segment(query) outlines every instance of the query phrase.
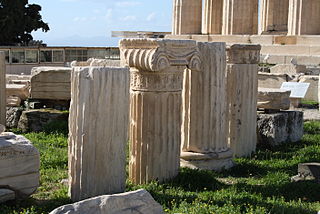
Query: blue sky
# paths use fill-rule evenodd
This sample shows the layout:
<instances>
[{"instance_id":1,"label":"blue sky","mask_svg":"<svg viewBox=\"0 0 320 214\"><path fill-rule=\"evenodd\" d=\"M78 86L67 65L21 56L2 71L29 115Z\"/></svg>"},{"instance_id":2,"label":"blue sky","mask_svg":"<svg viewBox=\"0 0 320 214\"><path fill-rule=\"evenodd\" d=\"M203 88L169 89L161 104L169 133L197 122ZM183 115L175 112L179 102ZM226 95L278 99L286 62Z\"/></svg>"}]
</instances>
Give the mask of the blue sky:
<instances>
[{"instance_id":1,"label":"blue sky","mask_svg":"<svg viewBox=\"0 0 320 214\"><path fill-rule=\"evenodd\" d=\"M35 3L42 6L42 14L43 20L49 24L50 31L46 33L39 31L33 33L34 39L38 40L42 40L50 46L117 46L119 38L111 38L111 31L171 31L171 22L172 0L161 0L157 1L153 0L91 0L29 0L29 4Z\"/></svg>"}]
</instances>

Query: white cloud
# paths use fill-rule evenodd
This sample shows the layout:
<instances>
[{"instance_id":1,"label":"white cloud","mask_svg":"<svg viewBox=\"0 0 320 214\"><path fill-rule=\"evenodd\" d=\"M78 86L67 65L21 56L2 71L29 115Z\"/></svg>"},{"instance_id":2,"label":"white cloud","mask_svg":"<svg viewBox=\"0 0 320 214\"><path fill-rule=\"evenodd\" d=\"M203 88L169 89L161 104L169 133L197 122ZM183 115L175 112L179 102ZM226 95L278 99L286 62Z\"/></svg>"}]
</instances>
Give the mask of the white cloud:
<instances>
[{"instance_id":1,"label":"white cloud","mask_svg":"<svg viewBox=\"0 0 320 214\"><path fill-rule=\"evenodd\" d=\"M120 1L122 2L117 2L116 5L118 7L129 7L136 6L141 4L141 2L137 1Z\"/></svg>"},{"instance_id":2,"label":"white cloud","mask_svg":"<svg viewBox=\"0 0 320 214\"><path fill-rule=\"evenodd\" d=\"M149 14L146 19L147 21L151 21L155 19L156 16L156 12L153 12Z\"/></svg>"},{"instance_id":3,"label":"white cloud","mask_svg":"<svg viewBox=\"0 0 320 214\"><path fill-rule=\"evenodd\" d=\"M134 21L138 18L136 16L130 15L128 16L122 17L121 20L124 21Z\"/></svg>"}]
</instances>

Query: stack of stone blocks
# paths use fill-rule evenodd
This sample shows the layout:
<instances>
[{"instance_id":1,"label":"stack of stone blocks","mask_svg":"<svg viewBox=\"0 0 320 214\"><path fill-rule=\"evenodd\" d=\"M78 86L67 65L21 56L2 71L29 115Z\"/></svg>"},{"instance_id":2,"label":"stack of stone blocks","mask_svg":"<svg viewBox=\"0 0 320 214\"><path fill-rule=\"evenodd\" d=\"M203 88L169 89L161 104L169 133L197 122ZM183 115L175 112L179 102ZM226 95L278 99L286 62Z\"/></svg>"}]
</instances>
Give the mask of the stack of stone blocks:
<instances>
[{"instance_id":1,"label":"stack of stone blocks","mask_svg":"<svg viewBox=\"0 0 320 214\"><path fill-rule=\"evenodd\" d=\"M250 156L255 150L257 141L256 132L257 75L260 45L238 45L226 48L225 43L209 43L186 40L124 39L120 41L121 59L121 67L111 67L101 63L93 64L73 63L71 75L71 104L69 122L69 192L73 201L77 201L102 194L122 192L125 187L125 151L128 138L130 143L129 160L129 179L135 184L143 184L156 180L162 182L177 176L180 166L199 169L222 170L233 166L232 157L237 156ZM232 86L227 81L232 81Z\"/></svg>"}]
</instances>

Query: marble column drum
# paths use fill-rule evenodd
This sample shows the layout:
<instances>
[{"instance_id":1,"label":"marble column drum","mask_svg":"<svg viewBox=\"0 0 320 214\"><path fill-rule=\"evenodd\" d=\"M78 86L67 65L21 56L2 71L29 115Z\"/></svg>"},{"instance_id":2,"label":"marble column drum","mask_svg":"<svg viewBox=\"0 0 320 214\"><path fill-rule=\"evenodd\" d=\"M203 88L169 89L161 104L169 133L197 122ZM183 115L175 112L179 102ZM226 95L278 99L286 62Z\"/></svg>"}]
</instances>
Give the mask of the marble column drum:
<instances>
[{"instance_id":1,"label":"marble column drum","mask_svg":"<svg viewBox=\"0 0 320 214\"><path fill-rule=\"evenodd\" d=\"M198 56L194 57L189 70L187 70L184 76L183 103L182 143L181 162L181 166L196 169L216 170L227 169L233 166L232 158L233 154L228 145L228 122L227 99L226 64L226 47L225 43L208 43L198 42Z\"/></svg>"},{"instance_id":2,"label":"marble column drum","mask_svg":"<svg viewBox=\"0 0 320 214\"><path fill-rule=\"evenodd\" d=\"M141 184L156 180L161 182L175 177L178 173L180 163L181 127L181 104L182 100L181 96L182 90L183 73L187 66L196 49L196 42L189 40L165 40L143 39L125 39L120 41L121 59L130 67L131 79L130 102L130 147L129 178L135 184Z\"/></svg>"},{"instance_id":3,"label":"marble column drum","mask_svg":"<svg viewBox=\"0 0 320 214\"><path fill-rule=\"evenodd\" d=\"M204 14L203 21L202 34L221 34L222 32L222 24L223 4L223 0L205 0L204 3Z\"/></svg>"},{"instance_id":4,"label":"marble column drum","mask_svg":"<svg viewBox=\"0 0 320 214\"><path fill-rule=\"evenodd\" d=\"M119 193L125 191L126 173L125 168L126 160L126 156L125 152L128 139L129 97L129 68L105 67L98 67L74 67L71 76L71 102L69 120L69 144L68 148L69 158L69 191L72 201L78 201L92 197L108 194Z\"/></svg>"},{"instance_id":5,"label":"marble column drum","mask_svg":"<svg viewBox=\"0 0 320 214\"><path fill-rule=\"evenodd\" d=\"M250 156L256 150L257 138L257 134L256 130L257 126L257 104L258 82L258 64L260 61L260 55L261 45L233 45L227 48L227 92L229 115L229 144L236 157Z\"/></svg>"},{"instance_id":6,"label":"marble column drum","mask_svg":"<svg viewBox=\"0 0 320 214\"><path fill-rule=\"evenodd\" d=\"M4 52L0 52L0 124L5 125L6 125L6 71L5 58L5 54Z\"/></svg>"},{"instance_id":7,"label":"marble column drum","mask_svg":"<svg viewBox=\"0 0 320 214\"><path fill-rule=\"evenodd\" d=\"M320 35L320 1L318 0L289 0L289 7L288 30L288 35Z\"/></svg>"},{"instance_id":8,"label":"marble column drum","mask_svg":"<svg viewBox=\"0 0 320 214\"><path fill-rule=\"evenodd\" d=\"M288 30L288 20L289 4L289 0L262 0L260 6L260 26L259 33L262 34L278 34L282 33L286 34Z\"/></svg>"},{"instance_id":9,"label":"marble column drum","mask_svg":"<svg viewBox=\"0 0 320 214\"><path fill-rule=\"evenodd\" d=\"M258 33L258 0L224 0L223 10L223 14L222 35L253 35Z\"/></svg>"},{"instance_id":10,"label":"marble column drum","mask_svg":"<svg viewBox=\"0 0 320 214\"><path fill-rule=\"evenodd\" d=\"M173 0L173 25L172 34L174 35L195 34L201 34L202 18L202 0Z\"/></svg>"}]
</instances>

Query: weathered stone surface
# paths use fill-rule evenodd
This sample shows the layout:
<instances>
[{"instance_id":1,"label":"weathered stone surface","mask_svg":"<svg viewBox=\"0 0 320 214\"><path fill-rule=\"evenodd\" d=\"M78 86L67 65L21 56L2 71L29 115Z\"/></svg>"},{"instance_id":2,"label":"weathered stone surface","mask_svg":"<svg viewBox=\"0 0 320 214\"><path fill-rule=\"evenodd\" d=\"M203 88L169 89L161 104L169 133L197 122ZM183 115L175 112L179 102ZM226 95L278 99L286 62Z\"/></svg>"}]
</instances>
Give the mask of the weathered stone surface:
<instances>
[{"instance_id":1,"label":"weathered stone surface","mask_svg":"<svg viewBox=\"0 0 320 214\"><path fill-rule=\"evenodd\" d=\"M229 145L234 153L234 155L239 157L246 156L250 156L256 149L257 140L256 129L256 114L257 104L258 82L258 65L261 46L259 45L234 45L227 48L227 93L229 113Z\"/></svg>"},{"instance_id":2,"label":"weathered stone surface","mask_svg":"<svg viewBox=\"0 0 320 214\"><path fill-rule=\"evenodd\" d=\"M125 39L120 41L121 61L126 63L130 67L131 79L130 104L130 140L131 146L129 166L129 176L132 182L136 184L146 183L155 180L163 181L174 177L178 174L178 170L180 165L181 127L181 115L183 75L184 71L188 67L192 67L197 65L197 58L192 58L197 54L196 50L197 46L195 41L189 40L174 40L134 39Z\"/></svg>"},{"instance_id":3,"label":"weathered stone surface","mask_svg":"<svg viewBox=\"0 0 320 214\"><path fill-rule=\"evenodd\" d=\"M284 64L279 64L270 68L270 73L275 74L286 74L291 75L304 74L308 72L306 66L304 65L285 64Z\"/></svg>"},{"instance_id":4,"label":"weathered stone surface","mask_svg":"<svg viewBox=\"0 0 320 214\"><path fill-rule=\"evenodd\" d=\"M79 67L90 66L109 67L119 67L120 65L120 60L116 60L100 59L91 58L84 62L75 61L71 63L71 67L74 67L81 66Z\"/></svg>"},{"instance_id":5,"label":"weathered stone surface","mask_svg":"<svg viewBox=\"0 0 320 214\"><path fill-rule=\"evenodd\" d=\"M20 117L22 113L22 109L17 107L7 107L6 116L6 127L11 128L16 128L18 127L18 123L20 119Z\"/></svg>"},{"instance_id":6,"label":"weathered stone surface","mask_svg":"<svg viewBox=\"0 0 320 214\"><path fill-rule=\"evenodd\" d=\"M280 89L262 88L258 88L258 102L257 106L258 108L276 110L280 110L280 109L284 110L288 110L290 107L290 101L289 96L290 98L291 91L282 90Z\"/></svg>"},{"instance_id":7,"label":"weathered stone surface","mask_svg":"<svg viewBox=\"0 0 320 214\"><path fill-rule=\"evenodd\" d=\"M0 189L0 204L7 201L14 200L15 198L15 192L11 190L7 189Z\"/></svg>"},{"instance_id":8,"label":"weathered stone surface","mask_svg":"<svg viewBox=\"0 0 320 214\"><path fill-rule=\"evenodd\" d=\"M288 31L288 35L319 35L320 33L320 25L319 21L320 17L320 1L318 0L289 0Z\"/></svg>"},{"instance_id":9,"label":"weathered stone surface","mask_svg":"<svg viewBox=\"0 0 320 214\"><path fill-rule=\"evenodd\" d=\"M70 78L71 68L61 67L36 67L31 70L32 75L31 80L31 87L30 94L31 98L36 99L41 99L62 100L70 100L71 96L71 85Z\"/></svg>"},{"instance_id":10,"label":"weathered stone surface","mask_svg":"<svg viewBox=\"0 0 320 214\"><path fill-rule=\"evenodd\" d=\"M38 151L31 143L31 142L22 136L16 135L12 133L5 133L0 134L0 187L14 191L17 199L26 197L32 194L36 190L39 185L39 178L40 156Z\"/></svg>"},{"instance_id":11,"label":"weathered stone surface","mask_svg":"<svg viewBox=\"0 0 320 214\"><path fill-rule=\"evenodd\" d=\"M6 83L9 84L19 84L30 85L30 83L31 75L20 75L6 74Z\"/></svg>"},{"instance_id":12,"label":"weathered stone surface","mask_svg":"<svg viewBox=\"0 0 320 214\"><path fill-rule=\"evenodd\" d=\"M320 183L320 163L302 163L298 165L298 175L293 177L292 176L292 181L298 182L299 181L315 181L319 183Z\"/></svg>"},{"instance_id":13,"label":"weathered stone surface","mask_svg":"<svg viewBox=\"0 0 320 214\"><path fill-rule=\"evenodd\" d=\"M224 0L223 9L223 14L222 35L234 35L238 34L243 35L249 34L247 35L258 34L258 0Z\"/></svg>"},{"instance_id":14,"label":"weathered stone surface","mask_svg":"<svg viewBox=\"0 0 320 214\"><path fill-rule=\"evenodd\" d=\"M307 93L304 98L304 100L313 101L319 102L319 76L309 75L305 75L300 77L299 78L299 82L302 83L310 83Z\"/></svg>"},{"instance_id":15,"label":"weathered stone surface","mask_svg":"<svg viewBox=\"0 0 320 214\"><path fill-rule=\"evenodd\" d=\"M6 120L6 80L5 78L6 74L5 57L5 53L0 51L0 124L5 124Z\"/></svg>"},{"instance_id":16,"label":"weathered stone surface","mask_svg":"<svg viewBox=\"0 0 320 214\"><path fill-rule=\"evenodd\" d=\"M4 132L5 130L5 126L1 124L0 125L0 134Z\"/></svg>"},{"instance_id":17,"label":"weathered stone surface","mask_svg":"<svg viewBox=\"0 0 320 214\"><path fill-rule=\"evenodd\" d=\"M138 190L136 191L119 194L101 196L89 199L73 204L63 206L56 209L49 214L164 214L162 207L158 204L146 190Z\"/></svg>"},{"instance_id":18,"label":"weathered stone surface","mask_svg":"<svg viewBox=\"0 0 320 214\"><path fill-rule=\"evenodd\" d=\"M8 96L6 100L7 101L6 106L9 107L17 107L21 106L21 102L22 102L21 98L17 96Z\"/></svg>"},{"instance_id":19,"label":"weathered stone surface","mask_svg":"<svg viewBox=\"0 0 320 214\"><path fill-rule=\"evenodd\" d=\"M226 54L225 43L206 43L198 42L198 53L194 59L194 66L185 71L184 78L183 101L182 139L182 149L180 166L185 167L215 170L220 170L224 168L229 168L233 166L232 157L233 156L228 145L228 120L225 71L226 67Z\"/></svg>"},{"instance_id":20,"label":"weathered stone surface","mask_svg":"<svg viewBox=\"0 0 320 214\"><path fill-rule=\"evenodd\" d=\"M288 20L289 0L263 0L261 1L260 2L260 25L259 34L273 34L286 33L288 30Z\"/></svg>"},{"instance_id":21,"label":"weathered stone surface","mask_svg":"<svg viewBox=\"0 0 320 214\"><path fill-rule=\"evenodd\" d=\"M258 114L258 142L261 144L268 144L273 146L288 142L296 142L300 141L304 133L303 128L303 112L297 111L282 111L282 112L270 114Z\"/></svg>"},{"instance_id":22,"label":"weathered stone surface","mask_svg":"<svg viewBox=\"0 0 320 214\"><path fill-rule=\"evenodd\" d=\"M201 34L202 16L202 0L173 0L173 27L172 31L173 35L195 34Z\"/></svg>"},{"instance_id":23,"label":"weathered stone surface","mask_svg":"<svg viewBox=\"0 0 320 214\"><path fill-rule=\"evenodd\" d=\"M280 89L282 85L283 82L287 82L292 79L286 74L273 74L269 73L259 72L258 75L258 86L261 88L271 88Z\"/></svg>"},{"instance_id":24,"label":"weathered stone surface","mask_svg":"<svg viewBox=\"0 0 320 214\"><path fill-rule=\"evenodd\" d=\"M101 67L74 67L72 73L72 96L70 109L69 124L69 193L73 201L77 201L96 196L106 194L118 193L124 191L126 178L125 167L126 160L125 151L128 138L129 98L129 68Z\"/></svg>"},{"instance_id":25,"label":"weathered stone surface","mask_svg":"<svg viewBox=\"0 0 320 214\"><path fill-rule=\"evenodd\" d=\"M12 96L16 96L20 98L22 100L26 100L30 95L30 87L28 85L22 84L6 84L6 96L8 97Z\"/></svg>"},{"instance_id":26,"label":"weathered stone surface","mask_svg":"<svg viewBox=\"0 0 320 214\"><path fill-rule=\"evenodd\" d=\"M51 122L56 121L68 121L68 113L56 110L50 109L38 109L40 110L35 110L23 111L19 120L18 124L18 128L22 130L22 132L38 132L42 131L45 126Z\"/></svg>"}]
</instances>

